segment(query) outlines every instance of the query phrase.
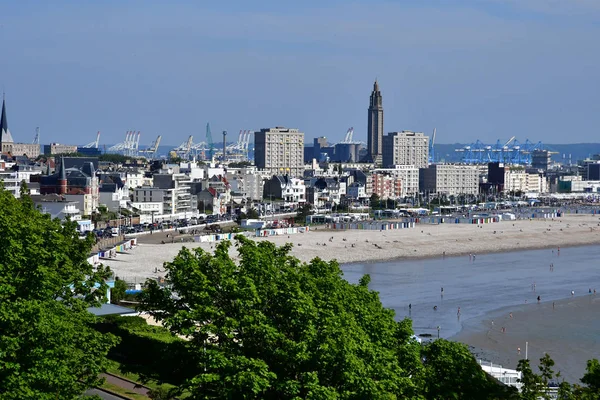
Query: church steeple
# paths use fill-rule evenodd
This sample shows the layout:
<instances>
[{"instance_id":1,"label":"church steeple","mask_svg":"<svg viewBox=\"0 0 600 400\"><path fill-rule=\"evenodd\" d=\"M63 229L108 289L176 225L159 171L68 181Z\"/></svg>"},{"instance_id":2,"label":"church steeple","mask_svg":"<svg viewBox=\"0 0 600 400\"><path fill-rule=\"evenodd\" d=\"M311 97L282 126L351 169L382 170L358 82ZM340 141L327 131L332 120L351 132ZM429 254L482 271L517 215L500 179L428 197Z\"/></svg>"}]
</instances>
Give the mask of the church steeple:
<instances>
[{"instance_id":1,"label":"church steeple","mask_svg":"<svg viewBox=\"0 0 600 400\"><path fill-rule=\"evenodd\" d=\"M13 139L8 128L6 113L6 112L5 98L3 94L3 99L1 115L0 120L0 144L3 143L12 143Z\"/></svg>"}]
</instances>

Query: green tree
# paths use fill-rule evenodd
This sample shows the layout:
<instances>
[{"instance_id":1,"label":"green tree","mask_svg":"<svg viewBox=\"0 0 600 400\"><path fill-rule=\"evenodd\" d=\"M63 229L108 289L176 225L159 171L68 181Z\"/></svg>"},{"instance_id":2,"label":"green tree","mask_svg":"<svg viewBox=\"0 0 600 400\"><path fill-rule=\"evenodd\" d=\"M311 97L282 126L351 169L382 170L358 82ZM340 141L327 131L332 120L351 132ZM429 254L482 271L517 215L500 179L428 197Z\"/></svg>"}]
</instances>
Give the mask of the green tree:
<instances>
[{"instance_id":1,"label":"green tree","mask_svg":"<svg viewBox=\"0 0 600 400\"><path fill-rule=\"evenodd\" d=\"M116 278L114 285L114 286L111 290L111 303L115 304L119 304L119 302L125 298L126 292L128 288L127 284L122 280L118 278Z\"/></svg>"},{"instance_id":2,"label":"green tree","mask_svg":"<svg viewBox=\"0 0 600 400\"><path fill-rule=\"evenodd\" d=\"M101 267L95 270L87 261L92 239L79 239L74 222L61 223L36 210L30 197L24 196L17 200L8 191L0 190L0 285L0 399L73 399L86 389L99 383L98 374L106 369L106 354L116 340L113 335L104 335L92 329L90 325L96 318L86 310L90 305L98 305L106 296L108 270Z\"/></svg>"},{"instance_id":3,"label":"green tree","mask_svg":"<svg viewBox=\"0 0 600 400\"><path fill-rule=\"evenodd\" d=\"M492 378L484 372L466 346L462 344L441 339L428 343L424 348L423 355L425 367L424 380L424 394L426 399L484 399L509 398L515 394L512 389L501 386L498 381Z\"/></svg>"},{"instance_id":4,"label":"green tree","mask_svg":"<svg viewBox=\"0 0 600 400\"><path fill-rule=\"evenodd\" d=\"M306 203L299 207L297 211L297 215L294 219L295 222L299 224L305 224L306 222L306 217L312 214L312 207L310 203Z\"/></svg>"},{"instance_id":5,"label":"green tree","mask_svg":"<svg viewBox=\"0 0 600 400\"><path fill-rule=\"evenodd\" d=\"M105 153L103 154L102 154L98 157L99 161L103 161L115 163L115 164L124 163L128 162L136 158L134 158L120 154L112 153Z\"/></svg>"},{"instance_id":6,"label":"green tree","mask_svg":"<svg viewBox=\"0 0 600 400\"><path fill-rule=\"evenodd\" d=\"M277 247L268 241L255 242L240 236L236 238L240 262L234 262L229 255L230 242L221 242L213 255L199 249L183 249L173 262L165 264L169 286L162 288L150 280L141 296L142 306L174 333L188 337L189 358L197 360L198 367L179 389L191 392L191 397L199 399L302 399L385 399L414 398L419 393L415 381L422 368L419 359L418 344L411 339L412 332L410 323L395 322L393 311L382 307L378 294L368 289L369 277L365 276L358 284L351 284L344 280L338 264L315 259L306 265L290 255L291 245Z\"/></svg>"},{"instance_id":7,"label":"green tree","mask_svg":"<svg viewBox=\"0 0 600 400\"><path fill-rule=\"evenodd\" d=\"M592 359L587 362L586 372L581 380L582 383L586 385L590 393L594 394L600 398L600 362L596 359Z\"/></svg>"},{"instance_id":8,"label":"green tree","mask_svg":"<svg viewBox=\"0 0 600 400\"><path fill-rule=\"evenodd\" d=\"M521 378L518 382L522 383L521 394L521 399L526 400L535 400L539 399L542 395L541 389L542 381L541 377L533 372L530 365L529 360L523 359L518 361L517 371L521 372Z\"/></svg>"},{"instance_id":9,"label":"green tree","mask_svg":"<svg viewBox=\"0 0 600 400\"><path fill-rule=\"evenodd\" d=\"M259 214L258 212L255 208L251 208L247 211L246 216L249 219L257 219L259 218Z\"/></svg>"},{"instance_id":10,"label":"green tree","mask_svg":"<svg viewBox=\"0 0 600 400\"><path fill-rule=\"evenodd\" d=\"M380 197L375 193L373 193L370 197L370 206L372 209L376 209L380 208Z\"/></svg>"},{"instance_id":11,"label":"green tree","mask_svg":"<svg viewBox=\"0 0 600 400\"><path fill-rule=\"evenodd\" d=\"M542 397L545 399L551 399L551 397L547 390L549 382L551 382L554 376L555 376L552 367L556 364L546 352L540 360L539 368L540 370L540 376L542 388Z\"/></svg>"}]
</instances>

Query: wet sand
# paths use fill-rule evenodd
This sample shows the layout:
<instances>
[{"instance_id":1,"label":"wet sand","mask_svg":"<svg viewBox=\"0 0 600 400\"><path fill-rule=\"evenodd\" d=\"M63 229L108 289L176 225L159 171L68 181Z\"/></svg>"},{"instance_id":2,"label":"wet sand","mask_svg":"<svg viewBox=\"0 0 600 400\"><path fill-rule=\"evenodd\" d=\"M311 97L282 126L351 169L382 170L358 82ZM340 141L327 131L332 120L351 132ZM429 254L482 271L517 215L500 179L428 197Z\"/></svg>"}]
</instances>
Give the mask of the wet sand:
<instances>
[{"instance_id":1,"label":"wet sand","mask_svg":"<svg viewBox=\"0 0 600 400\"><path fill-rule=\"evenodd\" d=\"M571 383L577 383L584 374L587 360L600 357L600 342L597 337L600 330L600 321L598 317L600 309L600 295L587 295L551 302L526 304L515 307L505 307L488 314L485 319L468 321L463 326L463 331L450 339L472 346L472 350L476 357L487 360L505 367L515 369L519 360L525 358L526 341L528 344L528 357L535 372L539 372L537 365L544 353L548 353L556 363L554 368L555 372L560 371L562 376ZM505 327L505 332L500 331Z\"/></svg>"}]
</instances>

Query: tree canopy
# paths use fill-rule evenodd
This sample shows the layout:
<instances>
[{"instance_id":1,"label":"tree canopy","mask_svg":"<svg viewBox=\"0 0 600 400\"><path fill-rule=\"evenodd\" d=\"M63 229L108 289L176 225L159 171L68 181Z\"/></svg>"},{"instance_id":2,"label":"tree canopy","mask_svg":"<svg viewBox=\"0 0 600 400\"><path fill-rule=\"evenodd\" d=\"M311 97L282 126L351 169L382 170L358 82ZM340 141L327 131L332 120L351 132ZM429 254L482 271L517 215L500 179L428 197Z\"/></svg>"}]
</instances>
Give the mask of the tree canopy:
<instances>
[{"instance_id":1,"label":"tree canopy","mask_svg":"<svg viewBox=\"0 0 600 400\"><path fill-rule=\"evenodd\" d=\"M107 350L116 342L114 336L101 334L90 327L95 318L86 309L91 305L97 305L107 292L104 279L109 271L102 268L96 270L86 261L92 244L90 238L83 240L78 237L74 223L63 223L37 211L28 195L16 200L8 191L0 190L0 286L0 399L71 399L81 394L84 390L98 382L98 373L104 370Z\"/></svg>"},{"instance_id":2,"label":"tree canopy","mask_svg":"<svg viewBox=\"0 0 600 400\"><path fill-rule=\"evenodd\" d=\"M418 372L400 366L400 356L413 360L411 367L418 369L418 345L410 339L410 324L394 322L392 311L382 307L377 294L367 289L368 278L353 286L343 279L337 263L316 259L305 265L289 255L290 245L278 248L268 241L257 243L238 236L237 241L240 260L237 264L229 256L229 242L220 242L213 256L202 250L182 250L173 262L165 265L171 287L163 290L152 280L142 296L144 307L174 333L190 337L189 350L199 361L199 367L183 386L197 398L262 398L266 399L319 398L410 398L416 388L409 376Z\"/></svg>"},{"instance_id":3,"label":"tree canopy","mask_svg":"<svg viewBox=\"0 0 600 400\"><path fill-rule=\"evenodd\" d=\"M378 294L368 288L370 277L364 276L358 284L347 283L336 261L326 262L317 258L305 264L288 254L292 245L278 247L267 241L255 242L240 236L235 239L240 261L235 261L229 256L230 242L221 242L213 255L199 249L183 249L173 261L165 264L169 286L163 288L151 280L141 296L142 306L174 333L187 337L187 361L196 360L197 365L180 388L198 399L391 399L414 398L432 399L443 398L490 398L489 393L499 390L499 385L486 377L464 345L445 341L434 342L422 355L420 343L413 339L411 320L395 321L393 311L382 306ZM460 378L466 381L461 385L452 385L451 377L442 381L441 376L454 367L465 369ZM427 357L431 361L423 364L421 356Z\"/></svg>"}]
</instances>

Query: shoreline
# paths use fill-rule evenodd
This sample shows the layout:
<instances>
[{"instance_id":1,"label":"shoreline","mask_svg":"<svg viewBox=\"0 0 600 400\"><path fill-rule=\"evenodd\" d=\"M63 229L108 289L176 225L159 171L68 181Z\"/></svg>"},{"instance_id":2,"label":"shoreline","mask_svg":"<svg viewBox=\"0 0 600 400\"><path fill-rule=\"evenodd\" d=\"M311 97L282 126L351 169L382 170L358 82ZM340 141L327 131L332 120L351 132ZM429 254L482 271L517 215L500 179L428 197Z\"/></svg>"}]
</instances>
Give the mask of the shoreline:
<instances>
[{"instance_id":1,"label":"shoreline","mask_svg":"<svg viewBox=\"0 0 600 400\"><path fill-rule=\"evenodd\" d=\"M318 256L325 261L336 260L341 265L440 258L444 257L458 257L470 254L482 255L496 253L564 247L574 247L600 244L600 219L598 215L586 214L569 214L559 218L544 220L519 220L479 225L473 224L454 224L418 225L414 228L384 231L312 229L309 233L251 238L256 241L268 240L278 246L292 242L291 255L306 263ZM125 254L119 254L116 258L101 261L121 277L133 277L139 279L162 277L160 270L165 262L171 261L183 246L191 249L200 247L206 251L212 251L217 243L178 242L161 244L173 240L164 233L157 233L138 237L138 247ZM232 246L229 254L237 259L236 247Z\"/></svg>"},{"instance_id":2,"label":"shoreline","mask_svg":"<svg viewBox=\"0 0 600 400\"><path fill-rule=\"evenodd\" d=\"M551 245L543 245L541 246L532 246L534 247L524 246L517 248L497 250L490 250L479 253L469 252L467 251L454 253L445 255L446 258L451 258L469 256L470 254L474 254L480 256L491 254L498 254L506 252L528 251L535 250L545 250L558 248L557 246ZM377 259L360 261L356 261L340 263L340 267L365 264L372 264L399 261L397 262L403 262L413 260L429 260L443 258L444 255L439 256L433 255L413 256L407 255L409 256L404 256L386 259ZM559 247L562 249L575 249L579 247L585 247L597 244L600 245L600 237L597 242L572 244L567 243Z\"/></svg>"}]
</instances>

